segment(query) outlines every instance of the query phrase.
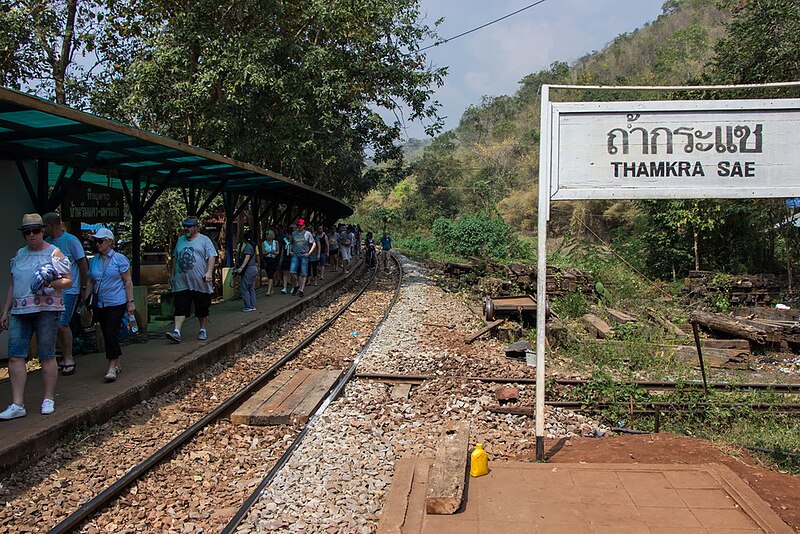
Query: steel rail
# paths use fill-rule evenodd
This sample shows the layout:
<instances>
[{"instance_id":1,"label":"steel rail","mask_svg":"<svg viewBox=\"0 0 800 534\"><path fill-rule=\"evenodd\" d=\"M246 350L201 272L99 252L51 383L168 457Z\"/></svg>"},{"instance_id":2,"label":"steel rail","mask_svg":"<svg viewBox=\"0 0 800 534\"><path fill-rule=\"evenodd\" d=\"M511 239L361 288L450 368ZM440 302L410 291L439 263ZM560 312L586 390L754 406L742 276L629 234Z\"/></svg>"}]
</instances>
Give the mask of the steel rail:
<instances>
[{"instance_id":1,"label":"steel rail","mask_svg":"<svg viewBox=\"0 0 800 534\"><path fill-rule=\"evenodd\" d=\"M259 485L237 511L223 530L221 534L230 534L234 532L254 504L273 480L282 467L287 463L310 429L324 412L328 405L340 395L348 381L355 375L355 370L364 355L391 312L398 299L403 280L403 273L398 259L394 255L390 256L396 263L399 275L397 285L392 299L381 320L375 328L365 344L350 366L342 372L327 397L320 402L306 424Z\"/></svg>"},{"instance_id":2,"label":"steel rail","mask_svg":"<svg viewBox=\"0 0 800 534\"><path fill-rule=\"evenodd\" d=\"M61 534L75 530L81 522L87 519L98 510L106 506L122 492L198 434L205 427L215 422L234 410L264 385L289 361L295 357L318 337L357 300L363 295L375 277L375 271L364 287L318 328L303 340L260 375L243 388L224 401L214 409L138 465L130 469L125 475L48 531L49 534Z\"/></svg>"},{"instance_id":3,"label":"steel rail","mask_svg":"<svg viewBox=\"0 0 800 534\"><path fill-rule=\"evenodd\" d=\"M459 379L491 383L504 383L535 384L534 378L497 377L461 376L453 375L406 375L371 373L357 373L356 378L381 380L415 382L423 382L431 379L442 378ZM800 393L800 384L743 383L715 382L707 384L710 389L733 390L744 390L748 389L769 391L777 393ZM629 382L620 382L621 385L634 385L645 389L670 390L685 388L690 389L703 389L703 384L699 381L676 382L672 381L637 381ZM577 386L591 384L592 380L578 379L556 379L547 382L551 384L570 386Z\"/></svg>"}]
</instances>

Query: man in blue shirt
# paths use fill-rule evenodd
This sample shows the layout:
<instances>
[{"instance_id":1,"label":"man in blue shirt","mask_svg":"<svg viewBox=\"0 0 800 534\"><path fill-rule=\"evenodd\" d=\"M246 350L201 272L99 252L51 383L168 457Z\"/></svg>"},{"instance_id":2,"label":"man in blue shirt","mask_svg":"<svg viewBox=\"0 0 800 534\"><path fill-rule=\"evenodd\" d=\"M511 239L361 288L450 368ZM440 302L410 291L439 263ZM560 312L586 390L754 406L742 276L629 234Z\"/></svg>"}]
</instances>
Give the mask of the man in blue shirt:
<instances>
[{"instance_id":1,"label":"man in blue shirt","mask_svg":"<svg viewBox=\"0 0 800 534\"><path fill-rule=\"evenodd\" d=\"M63 359L61 374L65 376L72 375L76 367L73 354L73 336L69 325L82 291L86 288L88 268L83 247L79 239L63 229L61 217L58 213L52 212L44 215L43 220L45 224L45 240L54 245L69 259L71 265L72 287L63 291L65 309L60 316L57 335L62 351Z\"/></svg>"}]
</instances>

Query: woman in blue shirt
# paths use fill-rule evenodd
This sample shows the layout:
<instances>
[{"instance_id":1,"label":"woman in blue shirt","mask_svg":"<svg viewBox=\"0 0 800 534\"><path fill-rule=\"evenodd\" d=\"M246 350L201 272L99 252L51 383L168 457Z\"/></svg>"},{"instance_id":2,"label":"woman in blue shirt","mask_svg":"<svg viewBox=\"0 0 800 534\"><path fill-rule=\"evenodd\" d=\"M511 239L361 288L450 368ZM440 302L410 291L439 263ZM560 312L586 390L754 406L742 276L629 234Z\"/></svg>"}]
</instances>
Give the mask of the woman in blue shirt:
<instances>
[{"instance_id":1,"label":"woman in blue shirt","mask_svg":"<svg viewBox=\"0 0 800 534\"><path fill-rule=\"evenodd\" d=\"M104 338L108 368L104 379L108 382L114 382L121 369L119 359L122 354L118 338L123 316L135 310L129 260L123 255L113 250L114 236L110 230L102 228L93 235L95 246L98 252L89 263L89 282L84 297L93 294L93 303L94 319L100 326Z\"/></svg>"}]
</instances>

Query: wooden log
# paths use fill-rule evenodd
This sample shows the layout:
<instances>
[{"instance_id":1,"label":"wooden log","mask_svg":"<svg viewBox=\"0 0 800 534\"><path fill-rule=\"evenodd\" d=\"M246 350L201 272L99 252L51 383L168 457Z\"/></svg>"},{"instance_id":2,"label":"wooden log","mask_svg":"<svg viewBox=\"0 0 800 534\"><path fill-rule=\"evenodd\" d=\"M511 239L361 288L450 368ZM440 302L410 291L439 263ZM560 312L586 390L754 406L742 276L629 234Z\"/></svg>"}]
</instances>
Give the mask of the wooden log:
<instances>
[{"instance_id":1,"label":"wooden log","mask_svg":"<svg viewBox=\"0 0 800 534\"><path fill-rule=\"evenodd\" d=\"M687 333L682 330L676 325L667 319L662 317L652 308L647 308L646 311L649 318L667 330L667 332L675 336L680 339L688 339L689 337Z\"/></svg>"},{"instance_id":2,"label":"wooden log","mask_svg":"<svg viewBox=\"0 0 800 534\"><path fill-rule=\"evenodd\" d=\"M465 339L465 344L470 344L483 335L496 328L504 322L503 318L494 321L475 333L472 334Z\"/></svg>"},{"instance_id":3,"label":"wooden log","mask_svg":"<svg viewBox=\"0 0 800 534\"><path fill-rule=\"evenodd\" d=\"M701 345L703 349L709 348L728 349L735 349L749 353L750 353L750 345L748 340L744 339L701 339Z\"/></svg>"},{"instance_id":4,"label":"wooden log","mask_svg":"<svg viewBox=\"0 0 800 534\"><path fill-rule=\"evenodd\" d=\"M439 441L434 462L430 469L428 487L425 502L427 514L453 514L460 507L463 497L466 481L469 452L469 437L470 427L469 422L459 421L453 421L446 424Z\"/></svg>"},{"instance_id":5,"label":"wooden log","mask_svg":"<svg viewBox=\"0 0 800 534\"><path fill-rule=\"evenodd\" d=\"M629 323L636 322L636 318L624 312L611 308L606 308L606 312L613 321L624 324Z\"/></svg>"},{"instance_id":6,"label":"wooden log","mask_svg":"<svg viewBox=\"0 0 800 534\"><path fill-rule=\"evenodd\" d=\"M772 308L760 307L747 307L745 308L738 308L734 310L734 316L749 319L764 319L772 321L784 321L792 323L796 323L800 317L800 310L784 310Z\"/></svg>"},{"instance_id":7,"label":"wooden log","mask_svg":"<svg viewBox=\"0 0 800 534\"><path fill-rule=\"evenodd\" d=\"M750 320L722 315L703 312L693 312L691 316L691 320L709 329L721 332L737 337L746 339L761 344L765 344L769 342L780 342L782 338L780 328Z\"/></svg>"},{"instance_id":8,"label":"wooden log","mask_svg":"<svg viewBox=\"0 0 800 534\"><path fill-rule=\"evenodd\" d=\"M600 339L605 339L613 337L614 333L613 328L600 318L593 314L585 314L582 318L582 322L586 330L591 334Z\"/></svg>"}]
</instances>

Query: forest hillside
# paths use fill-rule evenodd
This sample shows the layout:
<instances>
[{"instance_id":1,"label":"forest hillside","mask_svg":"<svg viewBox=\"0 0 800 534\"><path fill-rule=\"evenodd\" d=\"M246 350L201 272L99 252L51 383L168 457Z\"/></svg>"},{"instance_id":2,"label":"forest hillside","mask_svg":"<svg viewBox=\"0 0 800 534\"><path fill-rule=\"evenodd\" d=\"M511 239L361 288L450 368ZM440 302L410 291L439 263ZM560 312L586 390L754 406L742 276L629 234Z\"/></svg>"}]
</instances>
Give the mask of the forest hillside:
<instances>
[{"instance_id":1,"label":"forest hillside","mask_svg":"<svg viewBox=\"0 0 800 534\"><path fill-rule=\"evenodd\" d=\"M765 0L757 2L711 2L707 0L671 0L664 3L662 16L641 28L617 37L602 50L589 53L572 64L557 62L520 80L516 94L487 96L466 110L456 128L439 136L401 173L371 192L359 206L359 216L373 227L387 223L397 235L416 235L416 243L431 238L431 248L443 250L441 240L470 240L458 235L457 228L478 228L476 242L469 246L449 247L454 256L488 253L499 258L525 257L532 249L523 239L535 234L539 139L540 88L542 84L687 85L702 83L748 83L796 79L791 54L797 52L795 22L800 19L796 2ZM795 237L779 224L792 214L782 201L643 201L560 202L552 207L550 226L554 245L566 246L589 242L614 248L633 265L650 276L666 278L684 274L690 269L708 268L733 272L784 269L787 250L797 246ZM562 99L599 99L592 91L560 92ZM629 91L603 92L603 98L620 99L638 98ZM501 236L490 237L499 223L503 230ZM672 92L659 98L684 98ZM506 241L508 234L523 238Z\"/></svg>"}]
</instances>

